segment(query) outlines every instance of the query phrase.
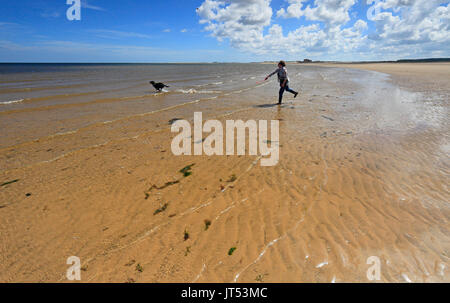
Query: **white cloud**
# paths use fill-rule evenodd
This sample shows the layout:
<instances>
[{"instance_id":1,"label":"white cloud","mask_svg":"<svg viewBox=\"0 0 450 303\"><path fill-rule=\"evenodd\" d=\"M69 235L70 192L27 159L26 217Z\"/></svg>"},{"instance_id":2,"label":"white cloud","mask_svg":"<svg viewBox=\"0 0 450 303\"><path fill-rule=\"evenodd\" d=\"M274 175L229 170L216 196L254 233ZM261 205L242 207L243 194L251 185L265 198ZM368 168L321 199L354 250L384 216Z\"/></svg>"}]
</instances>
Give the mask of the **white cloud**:
<instances>
[{"instance_id":1,"label":"white cloud","mask_svg":"<svg viewBox=\"0 0 450 303\"><path fill-rule=\"evenodd\" d=\"M368 21L351 19L356 14L350 13L358 0L315 0L313 4L307 4L307 0L287 0L287 7L279 9L274 17L271 0L205 0L197 10L201 23L210 34L220 41L228 40L232 46L241 50L261 55L269 55L296 58L303 56L319 56L334 59L350 58L355 59L355 53L362 59L393 59L397 57L418 56L433 56L433 54L445 54L449 57L450 41L450 13L448 1L438 0L382 0L377 2L366 0L369 5L374 2L376 15L374 20ZM289 18L293 18L310 21L311 25L303 25L292 31L284 32L280 22Z\"/></svg>"},{"instance_id":2,"label":"white cloud","mask_svg":"<svg viewBox=\"0 0 450 303\"><path fill-rule=\"evenodd\" d=\"M171 29L164 29L163 32L167 33L171 32Z\"/></svg>"},{"instance_id":3,"label":"white cloud","mask_svg":"<svg viewBox=\"0 0 450 303\"><path fill-rule=\"evenodd\" d=\"M179 32L184 33L185 33L189 30L186 29L183 29Z\"/></svg>"},{"instance_id":4,"label":"white cloud","mask_svg":"<svg viewBox=\"0 0 450 303\"><path fill-rule=\"evenodd\" d=\"M211 32L213 36L219 39L220 41L226 38L230 39L232 45L239 48L243 48L252 47L262 42L263 35L262 34L264 28L270 24L273 11L270 5L270 0L244 0L224 1L206 0L196 11L201 18L201 23L206 24L205 29Z\"/></svg>"},{"instance_id":5,"label":"white cloud","mask_svg":"<svg viewBox=\"0 0 450 303\"><path fill-rule=\"evenodd\" d=\"M308 0L289 0L289 5L287 9L280 9L277 13L277 17L292 18L299 18L304 17L308 20L315 21L321 21L327 24L343 24L350 21L349 10L356 2L356 0L315 0L313 8L308 4L304 9L303 7Z\"/></svg>"},{"instance_id":6,"label":"white cloud","mask_svg":"<svg viewBox=\"0 0 450 303\"><path fill-rule=\"evenodd\" d=\"M450 40L450 11L448 2L439 0L388 0L385 2L380 2L378 6L381 12L373 17L377 28L377 33L373 39L381 39L384 43L389 45L408 44L415 44L431 42L444 42ZM400 15L393 15L393 11L400 12ZM439 6L443 3L447 3L447 6Z\"/></svg>"},{"instance_id":7,"label":"white cloud","mask_svg":"<svg viewBox=\"0 0 450 303\"><path fill-rule=\"evenodd\" d=\"M100 11L105 11L105 9L101 7L89 4L87 0L81 2L81 7L83 8L95 10Z\"/></svg>"}]
</instances>

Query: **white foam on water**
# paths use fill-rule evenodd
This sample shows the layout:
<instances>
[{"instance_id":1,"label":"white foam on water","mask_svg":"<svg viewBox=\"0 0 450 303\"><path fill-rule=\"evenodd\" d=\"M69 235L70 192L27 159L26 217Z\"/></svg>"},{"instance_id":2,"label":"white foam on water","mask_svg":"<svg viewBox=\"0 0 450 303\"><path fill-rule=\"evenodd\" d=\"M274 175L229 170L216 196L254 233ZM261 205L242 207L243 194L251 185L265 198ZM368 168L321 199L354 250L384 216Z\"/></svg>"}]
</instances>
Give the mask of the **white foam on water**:
<instances>
[{"instance_id":1,"label":"white foam on water","mask_svg":"<svg viewBox=\"0 0 450 303\"><path fill-rule=\"evenodd\" d=\"M263 250L259 255L256 260L251 263L245 267L245 268L235 275L235 277L233 281L234 282L236 283L242 273L248 268L252 265L257 263L265 254L267 250L281 239L285 236L281 237L280 237L273 240L266 245Z\"/></svg>"},{"instance_id":2,"label":"white foam on water","mask_svg":"<svg viewBox=\"0 0 450 303\"><path fill-rule=\"evenodd\" d=\"M200 272L196 277L191 283L195 283L201 276L205 270L206 268L206 264L204 263Z\"/></svg>"},{"instance_id":3,"label":"white foam on water","mask_svg":"<svg viewBox=\"0 0 450 303\"><path fill-rule=\"evenodd\" d=\"M200 90L196 90L191 88L186 90L182 89L177 90L176 92L186 94L212 94L221 93L220 91L216 91Z\"/></svg>"},{"instance_id":4,"label":"white foam on water","mask_svg":"<svg viewBox=\"0 0 450 303\"><path fill-rule=\"evenodd\" d=\"M408 276L404 273L402 273L402 276L406 282L411 283L412 283L412 282Z\"/></svg>"},{"instance_id":5,"label":"white foam on water","mask_svg":"<svg viewBox=\"0 0 450 303\"><path fill-rule=\"evenodd\" d=\"M439 275L443 277L444 276L444 272L446 267L445 264L441 263L439 265Z\"/></svg>"},{"instance_id":6,"label":"white foam on water","mask_svg":"<svg viewBox=\"0 0 450 303\"><path fill-rule=\"evenodd\" d=\"M24 99L20 99L16 100L6 101L2 101L1 100L0 105L5 105L17 103L20 103L24 101Z\"/></svg>"},{"instance_id":7,"label":"white foam on water","mask_svg":"<svg viewBox=\"0 0 450 303\"><path fill-rule=\"evenodd\" d=\"M184 89L180 89L175 92L177 92L187 94L193 94L197 93L197 90L193 89L183 90Z\"/></svg>"},{"instance_id":8,"label":"white foam on water","mask_svg":"<svg viewBox=\"0 0 450 303\"><path fill-rule=\"evenodd\" d=\"M324 261L326 262L323 262L317 265L316 268L320 268L326 265L328 265L328 261Z\"/></svg>"}]
</instances>

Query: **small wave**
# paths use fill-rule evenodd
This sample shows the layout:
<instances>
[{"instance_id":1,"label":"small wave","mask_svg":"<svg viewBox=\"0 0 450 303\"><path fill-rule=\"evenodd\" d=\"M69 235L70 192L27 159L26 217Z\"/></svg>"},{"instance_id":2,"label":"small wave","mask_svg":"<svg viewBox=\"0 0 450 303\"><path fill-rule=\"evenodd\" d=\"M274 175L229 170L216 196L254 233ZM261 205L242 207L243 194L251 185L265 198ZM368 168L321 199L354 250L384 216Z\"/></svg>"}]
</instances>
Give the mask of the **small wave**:
<instances>
[{"instance_id":1,"label":"small wave","mask_svg":"<svg viewBox=\"0 0 450 303\"><path fill-rule=\"evenodd\" d=\"M223 82L211 82L213 83L209 83L203 84L195 85L195 87L200 87L198 88L202 87L214 85L221 85L225 83ZM230 82L232 82L231 80Z\"/></svg>"},{"instance_id":2,"label":"small wave","mask_svg":"<svg viewBox=\"0 0 450 303\"><path fill-rule=\"evenodd\" d=\"M219 91L214 91L202 90L188 89L186 90L180 89L175 92L177 92L185 94L211 94L222 93Z\"/></svg>"},{"instance_id":3,"label":"small wave","mask_svg":"<svg viewBox=\"0 0 450 303\"><path fill-rule=\"evenodd\" d=\"M195 85L197 87L204 87L210 85L208 82L207 84L203 84Z\"/></svg>"},{"instance_id":4,"label":"small wave","mask_svg":"<svg viewBox=\"0 0 450 303\"><path fill-rule=\"evenodd\" d=\"M320 268L326 265L328 265L328 261L324 261L326 262L323 262L317 265L316 268Z\"/></svg>"},{"instance_id":5,"label":"small wave","mask_svg":"<svg viewBox=\"0 0 450 303\"><path fill-rule=\"evenodd\" d=\"M1 105L5 105L17 103L20 103L24 101L24 99L17 99L19 100L3 101L5 102L1 101L0 104Z\"/></svg>"}]
</instances>

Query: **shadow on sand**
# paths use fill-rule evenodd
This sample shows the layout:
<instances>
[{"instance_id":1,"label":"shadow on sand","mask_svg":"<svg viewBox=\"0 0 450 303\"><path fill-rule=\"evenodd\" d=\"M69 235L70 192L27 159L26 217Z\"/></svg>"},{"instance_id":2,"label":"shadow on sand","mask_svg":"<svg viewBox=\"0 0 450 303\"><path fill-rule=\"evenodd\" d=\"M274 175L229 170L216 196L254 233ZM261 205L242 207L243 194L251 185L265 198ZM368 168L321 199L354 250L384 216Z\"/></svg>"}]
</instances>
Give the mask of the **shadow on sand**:
<instances>
[{"instance_id":1,"label":"shadow on sand","mask_svg":"<svg viewBox=\"0 0 450 303\"><path fill-rule=\"evenodd\" d=\"M286 108L290 106L290 104L288 103L284 103L280 104L277 103L273 104L263 104L252 106L255 108L275 108L273 107Z\"/></svg>"},{"instance_id":2,"label":"shadow on sand","mask_svg":"<svg viewBox=\"0 0 450 303\"><path fill-rule=\"evenodd\" d=\"M281 103L281 105L276 103L274 104L266 104L256 105L253 107L258 108L270 108L279 106L283 106Z\"/></svg>"}]
</instances>

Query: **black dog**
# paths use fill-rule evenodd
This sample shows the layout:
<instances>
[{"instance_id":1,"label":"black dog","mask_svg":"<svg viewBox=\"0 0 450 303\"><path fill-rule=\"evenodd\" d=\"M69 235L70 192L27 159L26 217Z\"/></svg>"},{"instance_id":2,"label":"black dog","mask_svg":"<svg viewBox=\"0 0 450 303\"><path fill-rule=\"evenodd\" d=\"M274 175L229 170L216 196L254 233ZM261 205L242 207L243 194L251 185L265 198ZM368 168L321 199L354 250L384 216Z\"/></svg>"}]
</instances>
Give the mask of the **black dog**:
<instances>
[{"instance_id":1,"label":"black dog","mask_svg":"<svg viewBox=\"0 0 450 303\"><path fill-rule=\"evenodd\" d=\"M168 87L169 87L169 86L162 83L155 83L154 81L150 81L150 84L152 84L154 88L158 91L161 91L163 88Z\"/></svg>"}]
</instances>

